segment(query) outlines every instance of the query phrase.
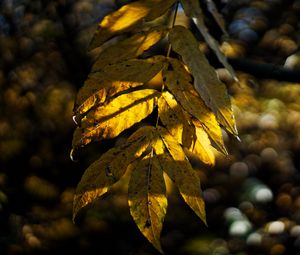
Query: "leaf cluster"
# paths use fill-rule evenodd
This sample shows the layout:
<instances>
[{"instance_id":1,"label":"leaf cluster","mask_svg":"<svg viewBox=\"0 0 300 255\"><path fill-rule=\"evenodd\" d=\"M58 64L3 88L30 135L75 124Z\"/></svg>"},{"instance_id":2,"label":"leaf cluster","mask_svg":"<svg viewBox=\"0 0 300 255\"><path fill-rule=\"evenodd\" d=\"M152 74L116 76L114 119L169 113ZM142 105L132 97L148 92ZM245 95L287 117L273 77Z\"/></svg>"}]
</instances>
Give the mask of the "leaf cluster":
<instances>
[{"instance_id":1,"label":"leaf cluster","mask_svg":"<svg viewBox=\"0 0 300 255\"><path fill-rule=\"evenodd\" d=\"M222 136L221 127L237 137L237 132L230 99L225 85L219 80L215 71L199 48L199 43L188 28L181 26L170 26L165 18L174 7L178 8L178 0L139 0L125 5L102 19L88 49L93 50L98 47L103 47L92 67L88 77L77 95L74 111L78 125L74 132L72 144L72 152L93 142L118 137L122 132L131 128L136 124L140 123L157 109L157 122L152 125L142 125L133 132L125 142L110 149L86 169L77 187L74 202L73 219L81 209L106 193L129 170L131 174L128 190L128 201L131 214L139 229L155 248L161 252L160 235L167 209L167 198L164 174L168 175L178 188L180 194L188 206L206 223L205 204L202 196L199 176L190 163L189 157L194 156L206 165L214 165L215 159L214 148L227 154ZM193 20L208 44L234 78L234 72L219 49L219 45L209 33L205 25L201 7L197 0L181 0L185 14ZM145 53L166 38L177 57L150 55ZM206 1L207 6L224 31L224 24L212 1ZM149 82L157 76L161 77L161 85L157 87L150 86Z\"/></svg>"}]
</instances>

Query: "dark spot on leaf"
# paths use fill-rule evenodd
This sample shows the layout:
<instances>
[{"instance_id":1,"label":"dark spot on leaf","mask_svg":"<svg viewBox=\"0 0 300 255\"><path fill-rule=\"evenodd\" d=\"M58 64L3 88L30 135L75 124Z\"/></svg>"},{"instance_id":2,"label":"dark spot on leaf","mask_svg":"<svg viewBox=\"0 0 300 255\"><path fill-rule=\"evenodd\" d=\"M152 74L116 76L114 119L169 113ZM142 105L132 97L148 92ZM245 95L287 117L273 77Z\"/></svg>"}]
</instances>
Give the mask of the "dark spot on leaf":
<instances>
[{"instance_id":1,"label":"dark spot on leaf","mask_svg":"<svg viewBox=\"0 0 300 255\"><path fill-rule=\"evenodd\" d=\"M145 223L145 228L149 228L151 225L151 220L149 219L147 219Z\"/></svg>"}]
</instances>

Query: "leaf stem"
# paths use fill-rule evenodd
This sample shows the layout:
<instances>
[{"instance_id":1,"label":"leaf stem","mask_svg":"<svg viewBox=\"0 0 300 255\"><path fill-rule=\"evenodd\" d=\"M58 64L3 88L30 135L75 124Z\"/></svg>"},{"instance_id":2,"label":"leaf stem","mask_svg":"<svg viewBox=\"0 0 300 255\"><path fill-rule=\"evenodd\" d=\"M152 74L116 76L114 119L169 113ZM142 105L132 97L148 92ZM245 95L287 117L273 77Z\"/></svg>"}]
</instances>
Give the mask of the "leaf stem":
<instances>
[{"instance_id":1,"label":"leaf stem","mask_svg":"<svg viewBox=\"0 0 300 255\"><path fill-rule=\"evenodd\" d=\"M175 24L178 11L179 1L177 1L175 8L174 15L173 13L173 18L171 28L173 28ZM168 48L167 53L167 57L169 57L171 52L171 47L172 49L170 42Z\"/></svg>"}]
</instances>

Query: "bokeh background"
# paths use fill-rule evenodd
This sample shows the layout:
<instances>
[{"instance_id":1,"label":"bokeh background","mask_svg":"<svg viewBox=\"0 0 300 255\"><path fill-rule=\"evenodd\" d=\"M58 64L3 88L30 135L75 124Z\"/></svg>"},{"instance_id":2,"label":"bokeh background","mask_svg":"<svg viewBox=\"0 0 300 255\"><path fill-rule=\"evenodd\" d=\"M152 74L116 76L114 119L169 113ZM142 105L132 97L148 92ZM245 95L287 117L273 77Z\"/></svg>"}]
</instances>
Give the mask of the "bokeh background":
<instances>
[{"instance_id":1,"label":"bokeh background","mask_svg":"<svg viewBox=\"0 0 300 255\"><path fill-rule=\"evenodd\" d=\"M105 150L118 140L91 146L83 151L76 162L71 161L69 156L74 128L72 113L75 96L89 72L92 57L87 53L86 49L99 19L129 1L97 0L33 0L1 0L0 8L0 254L100 254L116 254L149 255L158 253L139 232L129 214L125 184L118 185L108 194L83 211L74 225L72 221L72 201L75 188L85 168ZM178 196L175 190L169 194L169 205L161 240L166 254L215 255L283 255L300 255L300 82L299 78L300 12L300 0L233 1L214 1L225 18L228 37L223 37L208 13L207 20L213 35L219 39L222 49L236 69L240 82L234 82L217 62L205 43L200 44L228 88L233 101L241 143L224 132L224 137L230 156L217 155L216 167L211 169L194 165L200 170L203 192L207 207L208 228L203 224ZM179 10L179 21L186 21Z\"/></svg>"}]
</instances>

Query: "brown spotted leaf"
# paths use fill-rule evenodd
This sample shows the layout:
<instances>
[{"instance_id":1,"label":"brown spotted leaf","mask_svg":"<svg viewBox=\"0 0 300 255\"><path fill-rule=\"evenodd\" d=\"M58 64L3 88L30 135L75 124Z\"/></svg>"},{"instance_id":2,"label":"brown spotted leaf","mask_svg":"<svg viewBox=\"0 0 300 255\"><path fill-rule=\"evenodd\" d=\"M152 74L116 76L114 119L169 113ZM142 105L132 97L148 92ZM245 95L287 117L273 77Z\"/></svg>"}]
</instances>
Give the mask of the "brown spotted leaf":
<instances>
[{"instance_id":1,"label":"brown spotted leaf","mask_svg":"<svg viewBox=\"0 0 300 255\"><path fill-rule=\"evenodd\" d=\"M122 145L111 149L105 153L96 161L87 168L77 186L74 199L73 208L73 219L75 218L80 209L97 199L108 191L110 187L124 175L128 165L143 154L149 146L152 137L151 136L153 128L151 127L144 127L139 129Z\"/></svg>"},{"instance_id":2,"label":"brown spotted leaf","mask_svg":"<svg viewBox=\"0 0 300 255\"><path fill-rule=\"evenodd\" d=\"M151 153L142 159L133 163L130 167L132 171L128 189L128 200L131 214L136 224L142 233L153 245L156 249L162 252L160 241L160 236L167 208L167 203L166 190L163 172L155 155Z\"/></svg>"},{"instance_id":3,"label":"brown spotted leaf","mask_svg":"<svg viewBox=\"0 0 300 255\"><path fill-rule=\"evenodd\" d=\"M92 141L100 141L100 140L113 138L119 135L123 131L129 128L148 116L153 110L157 103L157 100L160 94L158 91L150 89L145 89L136 91L125 94L123 94L113 99L108 103L92 110L82 119L81 126L76 129L74 133L72 145L74 149L86 145Z\"/></svg>"},{"instance_id":4,"label":"brown spotted leaf","mask_svg":"<svg viewBox=\"0 0 300 255\"><path fill-rule=\"evenodd\" d=\"M232 111L230 98L228 94L226 86L218 78L215 70L208 62L204 54L199 49L197 41L191 32L182 26L175 26L169 34L170 41L174 50L181 55L184 61L188 67L194 78L194 86L207 106L214 112L219 122L231 133L237 136L237 131L234 116Z\"/></svg>"}]
</instances>

